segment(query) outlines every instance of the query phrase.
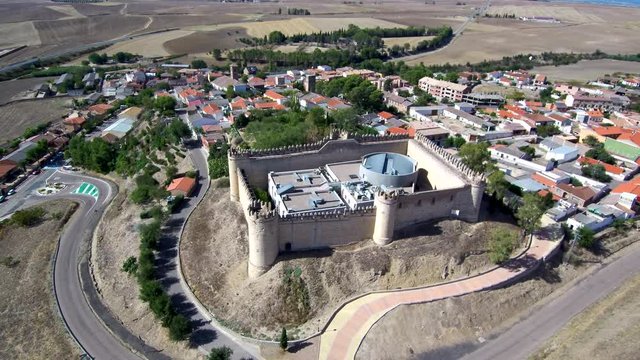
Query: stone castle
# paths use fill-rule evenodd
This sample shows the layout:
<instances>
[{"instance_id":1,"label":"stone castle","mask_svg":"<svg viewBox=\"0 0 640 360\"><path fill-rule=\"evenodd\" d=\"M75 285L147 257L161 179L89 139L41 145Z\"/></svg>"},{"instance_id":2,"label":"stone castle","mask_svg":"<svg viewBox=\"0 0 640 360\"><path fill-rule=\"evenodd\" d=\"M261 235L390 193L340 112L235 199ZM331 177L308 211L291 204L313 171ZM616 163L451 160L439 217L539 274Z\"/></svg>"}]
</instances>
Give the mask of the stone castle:
<instances>
[{"instance_id":1,"label":"stone castle","mask_svg":"<svg viewBox=\"0 0 640 360\"><path fill-rule=\"evenodd\" d=\"M413 139L401 135L379 136L368 135L358 136L337 132L317 143L264 150L245 150L231 149L228 155L231 199L241 204L248 224L249 244L248 274L252 278L260 276L274 264L279 253L330 247L371 239L380 246L388 244L401 232L419 224L439 219L454 218L470 222L477 222L485 185L484 176L471 170L456 157L419 134ZM268 189L273 203L260 201L255 195L254 188ZM373 154L377 158L373 167L365 163ZM370 173L377 167L380 172ZM402 167L401 172L393 168Z\"/></svg>"}]
</instances>

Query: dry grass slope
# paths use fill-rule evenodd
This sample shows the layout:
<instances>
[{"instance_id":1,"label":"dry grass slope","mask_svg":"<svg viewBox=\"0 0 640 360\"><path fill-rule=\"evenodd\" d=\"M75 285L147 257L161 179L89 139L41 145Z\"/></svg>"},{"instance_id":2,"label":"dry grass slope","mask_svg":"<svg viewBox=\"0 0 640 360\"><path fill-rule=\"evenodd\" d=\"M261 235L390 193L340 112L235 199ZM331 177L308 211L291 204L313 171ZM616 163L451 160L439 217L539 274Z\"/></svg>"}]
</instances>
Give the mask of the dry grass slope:
<instances>
[{"instance_id":1,"label":"dry grass slope","mask_svg":"<svg viewBox=\"0 0 640 360\"><path fill-rule=\"evenodd\" d=\"M51 272L51 261L57 244L65 213L73 211L74 205L71 201L53 201L43 204L48 213L42 223L30 228L21 228L10 224L0 230L0 258L11 257L19 262L15 267L0 266L0 306L0 359L61 359L78 358L81 353L66 331L58 314L52 293ZM60 215L60 218L55 218L53 214Z\"/></svg>"}]
</instances>

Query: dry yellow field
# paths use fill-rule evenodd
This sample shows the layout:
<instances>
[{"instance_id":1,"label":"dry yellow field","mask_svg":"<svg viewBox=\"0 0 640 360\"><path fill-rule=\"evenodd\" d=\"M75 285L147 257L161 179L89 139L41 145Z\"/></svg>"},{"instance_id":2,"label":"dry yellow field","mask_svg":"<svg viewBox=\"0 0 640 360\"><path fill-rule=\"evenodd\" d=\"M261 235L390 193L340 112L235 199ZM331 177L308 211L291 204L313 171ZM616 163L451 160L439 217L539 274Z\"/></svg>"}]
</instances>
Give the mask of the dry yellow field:
<instances>
[{"instance_id":1,"label":"dry yellow field","mask_svg":"<svg viewBox=\"0 0 640 360\"><path fill-rule=\"evenodd\" d=\"M185 27L184 30L205 31L212 31L230 27L244 27L249 35L255 37L263 37L274 31L281 31L286 35L290 35L323 31L332 31L347 27L350 23L365 28L382 27L386 28L393 27L404 27L406 26L388 21L372 18L363 18L359 17L349 18L331 18L309 17L299 17L297 18L283 20L261 21L241 23L233 23L217 25L212 25Z\"/></svg>"},{"instance_id":2,"label":"dry yellow field","mask_svg":"<svg viewBox=\"0 0 640 360\"><path fill-rule=\"evenodd\" d=\"M403 46L407 43L409 43L411 47L415 47L418 43L424 40L429 40L434 38L434 36L417 36L415 37L407 37L385 38L382 39L386 47L391 47L395 45Z\"/></svg>"},{"instance_id":3,"label":"dry yellow field","mask_svg":"<svg viewBox=\"0 0 640 360\"><path fill-rule=\"evenodd\" d=\"M555 6L546 4L544 5L511 5L491 6L487 13L500 15L507 14L513 14L517 17L531 17L535 16L540 17L553 17L559 20L574 23L603 22L603 19L592 13L585 11L581 11L573 7L563 6Z\"/></svg>"},{"instance_id":4,"label":"dry yellow field","mask_svg":"<svg viewBox=\"0 0 640 360\"><path fill-rule=\"evenodd\" d=\"M572 25L554 24L539 24L510 20L482 20L480 24L471 23L464 32L446 47L440 50L404 60L406 63L414 65L422 62L426 64L440 64L448 62L454 64L474 63L486 60L495 60L503 57L529 53L536 54L548 51L561 53L576 52L592 52L598 49L608 53L637 53L640 48L640 38L634 30L630 29L623 23L589 23ZM626 11L640 13L640 11L630 9Z\"/></svg>"},{"instance_id":5,"label":"dry yellow field","mask_svg":"<svg viewBox=\"0 0 640 360\"><path fill-rule=\"evenodd\" d=\"M63 17L62 17L57 20L59 20L81 18L87 17L86 16L77 11L72 5L50 5L52 6L47 6L47 8L61 13L67 16Z\"/></svg>"},{"instance_id":6,"label":"dry yellow field","mask_svg":"<svg viewBox=\"0 0 640 360\"><path fill-rule=\"evenodd\" d=\"M176 30L148 35L129 40L123 41L109 47L104 50L107 54L113 54L117 52L128 52L142 55L148 57L153 57L166 56L171 54L164 48L164 43L175 39L185 37L193 33L193 31L177 30Z\"/></svg>"},{"instance_id":7,"label":"dry yellow field","mask_svg":"<svg viewBox=\"0 0 640 360\"><path fill-rule=\"evenodd\" d=\"M12 47L26 45L31 46L40 45L41 41L38 33L32 21L24 21L26 22L6 23L0 24L0 48Z\"/></svg>"}]
</instances>

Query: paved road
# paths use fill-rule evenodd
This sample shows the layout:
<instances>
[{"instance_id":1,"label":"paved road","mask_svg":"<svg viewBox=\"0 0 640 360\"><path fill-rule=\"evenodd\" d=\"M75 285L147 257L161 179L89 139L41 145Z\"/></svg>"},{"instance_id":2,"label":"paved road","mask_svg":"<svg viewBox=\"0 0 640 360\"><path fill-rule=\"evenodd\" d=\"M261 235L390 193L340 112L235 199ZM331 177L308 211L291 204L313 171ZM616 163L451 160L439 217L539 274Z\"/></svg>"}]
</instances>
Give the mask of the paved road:
<instances>
[{"instance_id":1,"label":"paved road","mask_svg":"<svg viewBox=\"0 0 640 360\"><path fill-rule=\"evenodd\" d=\"M103 212L115 194L113 186L105 181L74 174L54 172L51 181L60 182L70 185L66 192L48 198L71 198L80 203L80 207L66 226L65 230L60 239L54 271L54 289L59 308L70 331L87 354L97 359L140 359L109 332L97 318L87 302L80 279L79 270L81 262L86 262L92 234ZM95 185L99 191L98 198L86 195L76 195L68 192L76 188L83 182L89 182Z\"/></svg>"},{"instance_id":2,"label":"paved road","mask_svg":"<svg viewBox=\"0 0 640 360\"><path fill-rule=\"evenodd\" d=\"M178 311L189 318L194 328L191 340L192 344L199 347L203 351L208 351L214 347L229 346L233 351L232 359L240 359L259 358L257 347L245 343L223 329L217 327L207 319L207 315L202 313L188 297L188 291L179 280L178 263L179 240L185 223L189 215L204 196L209 184L207 161L205 153L199 144L189 149L189 155L199 173L198 183L193 195L179 211L170 217L164 230L157 257L156 269L163 285L177 307ZM183 115L183 121L187 121Z\"/></svg>"},{"instance_id":3,"label":"paved road","mask_svg":"<svg viewBox=\"0 0 640 360\"><path fill-rule=\"evenodd\" d=\"M455 29L453 31L453 37L449 43L442 47L436 49L432 51L395 58L390 61L399 61L408 61L419 58L438 52L443 50L454 43L463 33L467 26L477 18L482 17L491 5L491 0L485 0L485 1L480 8L481 9L475 10L469 15L468 15L463 23Z\"/></svg>"},{"instance_id":4,"label":"paved road","mask_svg":"<svg viewBox=\"0 0 640 360\"><path fill-rule=\"evenodd\" d=\"M608 264L604 265L594 273L583 279L559 297L554 299L531 314L526 318L496 338L487 342L481 347L463 357L464 360L508 360L525 359L534 352L559 330L573 317L603 297L615 290L627 280L640 273L640 244L636 244L624 251L622 257Z\"/></svg>"},{"instance_id":5,"label":"paved road","mask_svg":"<svg viewBox=\"0 0 640 360\"><path fill-rule=\"evenodd\" d=\"M0 216L6 216L20 208L34 205L49 200L60 198L71 199L79 203L79 207L61 234L57 252L53 276L54 293L59 310L68 329L86 354L97 359L140 359L108 331L92 310L85 295L86 285L94 286L85 275L82 283L80 270L87 265L91 236L103 212L115 194L115 187L106 181L74 173L63 172L53 168L44 170L40 175L31 177L20 185L17 190L0 208ZM41 196L34 191L48 182L60 182L68 185L65 189L55 195ZM97 197L72 193L82 182L88 182L96 186L99 192ZM106 312L102 320L108 322L114 322L113 318ZM121 334L128 335L127 331Z\"/></svg>"}]
</instances>

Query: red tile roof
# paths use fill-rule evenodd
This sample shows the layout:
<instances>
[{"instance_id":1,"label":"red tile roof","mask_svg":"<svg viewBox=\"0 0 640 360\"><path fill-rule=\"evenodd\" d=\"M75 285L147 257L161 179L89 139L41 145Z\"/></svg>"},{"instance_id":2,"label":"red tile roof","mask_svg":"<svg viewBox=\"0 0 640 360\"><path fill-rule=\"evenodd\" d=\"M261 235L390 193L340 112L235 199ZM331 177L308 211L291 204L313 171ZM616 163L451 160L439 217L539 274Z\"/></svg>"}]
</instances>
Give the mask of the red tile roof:
<instances>
[{"instance_id":1,"label":"red tile roof","mask_svg":"<svg viewBox=\"0 0 640 360\"><path fill-rule=\"evenodd\" d=\"M285 107L282 105L275 102L265 102L261 103L255 103L254 105L256 109L268 109L281 110L285 110Z\"/></svg>"},{"instance_id":2,"label":"red tile roof","mask_svg":"<svg viewBox=\"0 0 640 360\"><path fill-rule=\"evenodd\" d=\"M581 164L602 165L605 169L606 172L618 175L624 173L623 169L617 166L605 163L596 159L591 158L583 156L580 156L577 161L580 165Z\"/></svg>"},{"instance_id":3,"label":"red tile roof","mask_svg":"<svg viewBox=\"0 0 640 360\"><path fill-rule=\"evenodd\" d=\"M388 112L384 111L383 111L379 113L378 112L378 116L386 120L393 118L396 116Z\"/></svg>"},{"instance_id":4,"label":"red tile roof","mask_svg":"<svg viewBox=\"0 0 640 360\"><path fill-rule=\"evenodd\" d=\"M90 106L88 109L89 111L98 115L102 115L109 111L109 110L113 108L113 106L109 104L97 104Z\"/></svg>"},{"instance_id":5,"label":"red tile roof","mask_svg":"<svg viewBox=\"0 0 640 360\"><path fill-rule=\"evenodd\" d=\"M264 96L273 100L281 100L286 98L286 97L272 90L267 90L264 95Z\"/></svg>"},{"instance_id":6,"label":"red tile roof","mask_svg":"<svg viewBox=\"0 0 640 360\"><path fill-rule=\"evenodd\" d=\"M65 124L72 125L83 125L86 121L84 117L80 116L76 117L74 117L68 118L63 121Z\"/></svg>"},{"instance_id":7,"label":"red tile roof","mask_svg":"<svg viewBox=\"0 0 640 360\"><path fill-rule=\"evenodd\" d=\"M639 201L640 199L640 178L635 178L631 180L621 184L616 187L612 190L612 193L631 193L636 195Z\"/></svg>"},{"instance_id":8,"label":"red tile roof","mask_svg":"<svg viewBox=\"0 0 640 360\"><path fill-rule=\"evenodd\" d=\"M568 184L563 183L559 183L556 187L581 199L586 201L592 198L596 195L595 191L590 188L586 186L582 186L578 187Z\"/></svg>"},{"instance_id":9,"label":"red tile roof","mask_svg":"<svg viewBox=\"0 0 640 360\"><path fill-rule=\"evenodd\" d=\"M622 128L615 126L593 126L593 131L602 136L611 136L620 135L624 132Z\"/></svg>"},{"instance_id":10,"label":"red tile roof","mask_svg":"<svg viewBox=\"0 0 640 360\"><path fill-rule=\"evenodd\" d=\"M18 163L14 161L10 160L0 160L0 178L3 178L12 171L18 167Z\"/></svg>"},{"instance_id":11,"label":"red tile roof","mask_svg":"<svg viewBox=\"0 0 640 360\"><path fill-rule=\"evenodd\" d=\"M213 103L209 103L211 104L207 104L202 110L204 113L209 114L214 114L222 110L215 104Z\"/></svg>"},{"instance_id":12,"label":"red tile roof","mask_svg":"<svg viewBox=\"0 0 640 360\"><path fill-rule=\"evenodd\" d=\"M556 182L549 178L538 173L531 174L531 178L537 182L548 187L552 187L556 186Z\"/></svg>"},{"instance_id":13,"label":"red tile roof","mask_svg":"<svg viewBox=\"0 0 640 360\"><path fill-rule=\"evenodd\" d=\"M388 128L386 131L387 134L399 134L406 135L410 134L410 131L406 129L399 127L390 127L392 128Z\"/></svg>"},{"instance_id":14,"label":"red tile roof","mask_svg":"<svg viewBox=\"0 0 640 360\"><path fill-rule=\"evenodd\" d=\"M187 194L189 194L194 187L196 183L195 179L187 177L183 177L179 178L173 179L169 186L167 187L167 191L181 191Z\"/></svg>"}]
</instances>

